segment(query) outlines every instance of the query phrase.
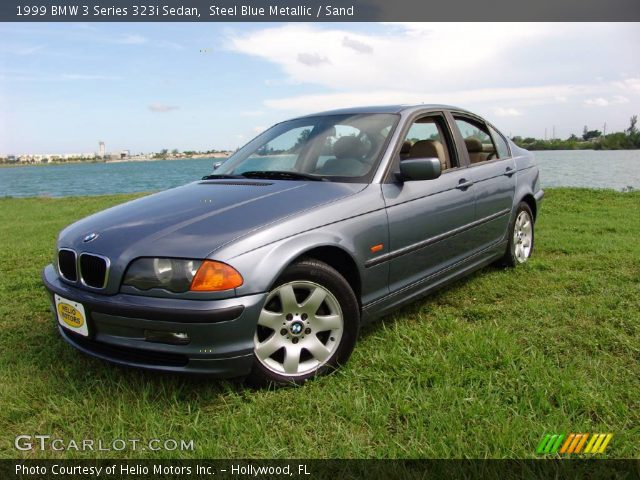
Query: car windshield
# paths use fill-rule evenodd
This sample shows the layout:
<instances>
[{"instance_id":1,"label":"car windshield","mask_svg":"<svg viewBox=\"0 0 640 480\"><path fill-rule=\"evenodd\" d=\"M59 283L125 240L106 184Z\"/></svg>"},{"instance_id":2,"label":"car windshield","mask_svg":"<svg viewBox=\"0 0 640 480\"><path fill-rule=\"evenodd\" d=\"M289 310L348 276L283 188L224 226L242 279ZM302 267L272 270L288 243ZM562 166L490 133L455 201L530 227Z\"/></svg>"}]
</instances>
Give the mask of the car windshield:
<instances>
[{"instance_id":1,"label":"car windshield","mask_svg":"<svg viewBox=\"0 0 640 480\"><path fill-rule=\"evenodd\" d=\"M210 176L210 178L234 176L288 180L318 180L360 183L368 182L373 174L390 134L397 124L399 116L395 114L346 114L342 115L313 116L296 119L275 125L254 139L233 155Z\"/></svg>"}]
</instances>

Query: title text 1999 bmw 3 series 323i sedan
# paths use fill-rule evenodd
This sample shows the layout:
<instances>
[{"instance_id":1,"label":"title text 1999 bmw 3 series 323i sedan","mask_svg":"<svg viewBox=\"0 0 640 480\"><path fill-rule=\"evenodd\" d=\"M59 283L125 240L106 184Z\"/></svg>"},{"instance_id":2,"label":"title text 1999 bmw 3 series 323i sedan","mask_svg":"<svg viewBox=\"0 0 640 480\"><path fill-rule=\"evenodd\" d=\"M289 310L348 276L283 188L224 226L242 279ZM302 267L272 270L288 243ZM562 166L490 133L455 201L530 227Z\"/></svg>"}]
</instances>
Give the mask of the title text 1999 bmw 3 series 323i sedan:
<instances>
[{"instance_id":1,"label":"title text 1999 bmw 3 series 323i sedan","mask_svg":"<svg viewBox=\"0 0 640 480\"><path fill-rule=\"evenodd\" d=\"M43 281L50 294L62 338L81 351L120 364L167 371L204 373L222 377L245 376L255 384L301 383L310 377L330 371L347 360L357 339L360 326L451 281L497 260L513 266L528 260L533 248L535 219L543 193L532 154L516 146L482 118L455 107L422 105L354 108L311 115L279 123L258 136L202 180L116 206L70 225L58 235L56 263L43 269Z\"/></svg>"}]
</instances>

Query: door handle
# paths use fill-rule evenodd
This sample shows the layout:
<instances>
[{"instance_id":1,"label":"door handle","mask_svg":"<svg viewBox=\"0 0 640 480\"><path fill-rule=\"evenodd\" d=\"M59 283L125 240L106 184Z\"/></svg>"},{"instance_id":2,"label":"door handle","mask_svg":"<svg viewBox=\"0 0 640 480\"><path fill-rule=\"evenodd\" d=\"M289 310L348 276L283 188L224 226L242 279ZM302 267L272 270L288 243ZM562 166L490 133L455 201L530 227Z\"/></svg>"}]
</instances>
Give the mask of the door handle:
<instances>
[{"instance_id":1,"label":"door handle","mask_svg":"<svg viewBox=\"0 0 640 480\"><path fill-rule=\"evenodd\" d=\"M457 189L464 190L468 188L474 184L474 182L472 181L467 181L466 179L462 178L456 187Z\"/></svg>"},{"instance_id":2,"label":"door handle","mask_svg":"<svg viewBox=\"0 0 640 480\"><path fill-rule=\"evenodd\" d=\"M510 177L515 173L515 170L513 168L509 167L507 167L505 171L504 175Z\"/></svg>"}]
</instances>

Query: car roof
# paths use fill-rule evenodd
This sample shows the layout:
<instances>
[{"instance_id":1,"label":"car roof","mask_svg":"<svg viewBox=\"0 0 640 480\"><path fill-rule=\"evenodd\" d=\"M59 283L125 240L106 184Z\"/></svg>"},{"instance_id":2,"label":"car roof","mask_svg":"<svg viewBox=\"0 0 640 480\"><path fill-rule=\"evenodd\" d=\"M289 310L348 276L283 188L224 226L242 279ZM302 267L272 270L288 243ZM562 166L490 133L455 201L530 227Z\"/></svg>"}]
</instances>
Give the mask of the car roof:
<instances>
[{"instance_id":1,"label":"car roof","mask_svg":"<svg viewBox=\"0 0 640 480\"><path fill-rule=\"evenodd\" d=\"M388 105L366 106L354 107L330 110L310 114L299 117L299 118L303 118L316 116L350 114L386 113L391 113L396 114L404 112L410 112L420 110L434 110L442 109L460 111L467 111L465 110L454 106L437 104L398 104L394 105Z\"/></svg>"}]
</instances>

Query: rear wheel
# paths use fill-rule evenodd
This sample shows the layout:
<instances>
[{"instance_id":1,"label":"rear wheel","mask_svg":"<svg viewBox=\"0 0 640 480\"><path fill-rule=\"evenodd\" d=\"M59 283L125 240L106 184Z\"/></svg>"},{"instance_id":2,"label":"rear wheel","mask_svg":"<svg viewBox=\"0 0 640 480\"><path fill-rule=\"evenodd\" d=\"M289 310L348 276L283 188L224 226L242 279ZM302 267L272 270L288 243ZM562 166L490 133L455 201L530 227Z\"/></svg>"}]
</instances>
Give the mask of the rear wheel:
<instances>
[{"instance_id":1,"label":"rear wheel","mask_svg":"<svg viewBox=\"0 0 640 480\"><path fill-rule=\"evenodd\" d=\"M515 266L526 262L533 252L534 240L534 224L533 215L529 206L526 202L520 202L517 209L515 217L510 225L509 234L509 242L504 257L501 259L503 264L510 266Z\"/></svg>"},{"instance_id":2,"label":"rear wheel","mask_svg":"<svg viewBox=\"0 0 640 480\"><path fill-rule=\"evenodd\" d=\"M337 271L325 263L311 259L306 259L292 265L281 275L268 295L259 317L254 339L254 366L248 379L250 383L257 386L293 384L301 384L310 378L333 371L348 359L354 347L359 327L359 312L358 303L351 287Z\"/></svg>"}]
</instances>

